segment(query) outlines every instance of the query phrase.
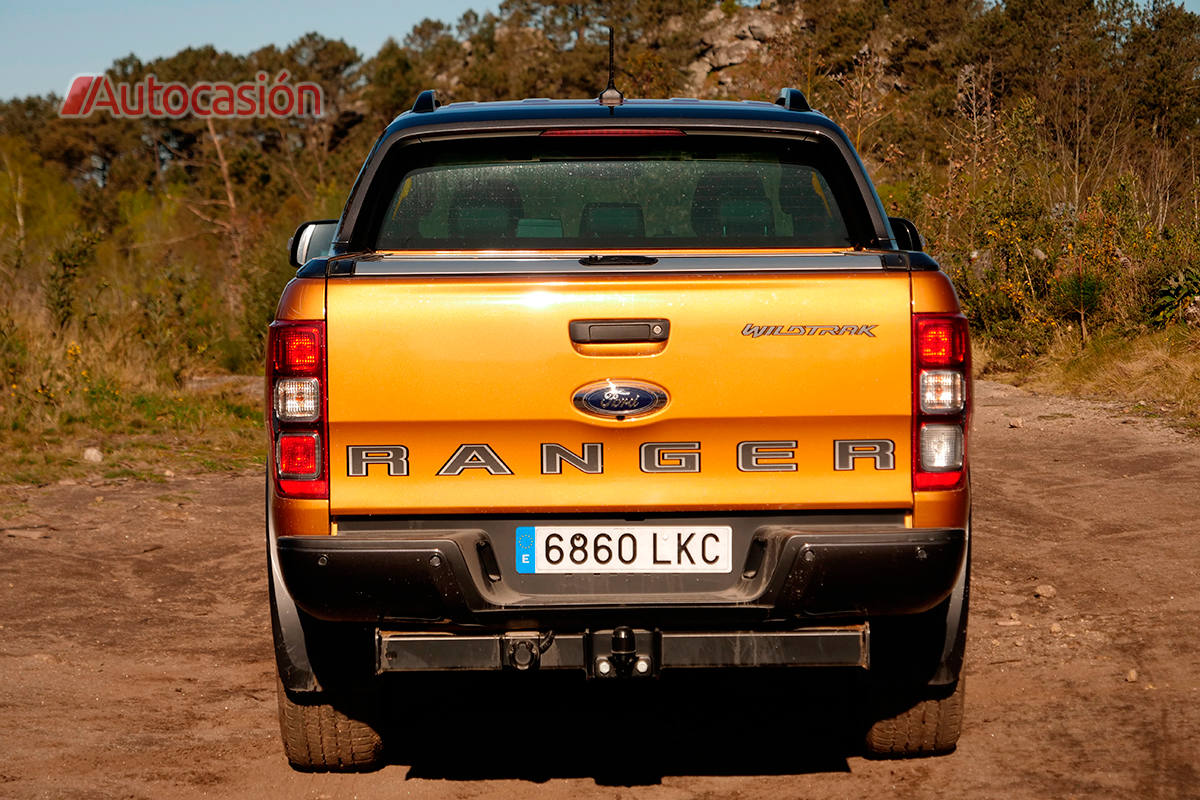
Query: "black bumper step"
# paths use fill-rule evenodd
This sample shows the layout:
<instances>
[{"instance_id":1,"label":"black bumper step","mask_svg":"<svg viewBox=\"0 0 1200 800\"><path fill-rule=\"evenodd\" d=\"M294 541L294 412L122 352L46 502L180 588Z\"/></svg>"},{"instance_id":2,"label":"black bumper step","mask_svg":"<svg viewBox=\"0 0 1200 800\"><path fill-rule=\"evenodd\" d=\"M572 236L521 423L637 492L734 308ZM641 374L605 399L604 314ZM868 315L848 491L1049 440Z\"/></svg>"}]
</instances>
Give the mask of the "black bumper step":
<instances>
[{"instance_id":1,"label":"black bumper step","mask_svg":"<svg viewBox=\"0 0 1200 800\"><path fill-rule=\"evenodd\" d=\"M869 667L869 626L865 624L808 628L797 631L763 632L756 631L706 632L648 631L625 628L558 635L536 631L521 631L495 635L425 634L377 631L377 673L557 669L583 670L594 678L649 677L671 668L780 667Z\"/></svg>"},{"instance_id":2,"label":"black bumper step","mask_svg":"<svg viewBox=\"0 0 1200 800\"><path fill-rule=\"evenodd\" d=\"M374 624L384 628L431 630L435 627L480 626L496 631L535 627L542 630L585 630L611 627L616 621L646 629L737 631L755 629L765 623L816 622L822 619L853 621L878 616L913 614L928 610L949 596L967 553L964 529L857 529L834 532L809 530L784 524L768 524L749 529L734 558L742 567L714 584L709 576L629 577L577 574L550 577L517 575L505 566L512 556L494 556L503 534L486 527L280 537L277 552L284 584L300 609L320 619Z\"/></svg>"}]
</instances>

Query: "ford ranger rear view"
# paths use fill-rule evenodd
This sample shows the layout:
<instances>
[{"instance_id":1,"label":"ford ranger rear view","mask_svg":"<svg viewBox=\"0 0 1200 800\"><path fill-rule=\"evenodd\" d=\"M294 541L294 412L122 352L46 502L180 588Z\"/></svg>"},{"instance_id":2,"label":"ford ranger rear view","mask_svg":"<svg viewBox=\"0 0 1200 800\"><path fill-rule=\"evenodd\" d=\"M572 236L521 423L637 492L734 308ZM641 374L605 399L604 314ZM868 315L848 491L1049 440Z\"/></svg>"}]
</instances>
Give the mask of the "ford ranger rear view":
<instances>
[{"instance_id":1,"label":"ford ranger rear view","mask_svg":"<svg viewBox=\"0 0 1200 800\"><path fill-rule=\"evenodd\" d=\"M776 103L621 99L439 104L429 91L385 130L366 159L340 219L305 223L290 243L297 274L284 290L268 340L268 547L281 728L288 760L304 769L361 769L380 763L386 743L403 754L403 735L388 730L378 697L429 673L568 670L595 681L666 681L682 670L774 670L803 681L825 669L855 673L863 679L861 742L869 756L912 756L953 750L962 722L968 589L970 498L966 450L971 396L968 333L950 282L926 253L912 223L888 216L846 135L789 88Z\"/></svg>"}]
</instances>

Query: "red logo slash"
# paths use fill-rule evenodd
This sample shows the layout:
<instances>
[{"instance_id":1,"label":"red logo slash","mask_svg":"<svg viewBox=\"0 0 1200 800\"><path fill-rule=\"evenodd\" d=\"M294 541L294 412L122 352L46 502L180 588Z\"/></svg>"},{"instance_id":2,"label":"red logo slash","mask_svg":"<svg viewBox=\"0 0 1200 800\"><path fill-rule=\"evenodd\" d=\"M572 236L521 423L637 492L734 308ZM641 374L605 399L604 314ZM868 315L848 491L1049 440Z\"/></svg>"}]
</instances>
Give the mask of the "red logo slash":
<instances>
[{"instance_id":1,"label":"red logo slash","mask_svg":"<svg viewBox=\"0 0 1200 800\"><path fill-rule=\"evenodd\" d=\"M74 79L68 91L58 115L63 117L86 116L83 112L85 103L94 85L101 76L93 75L80 75Z\"/></svg>"}]
</instances>

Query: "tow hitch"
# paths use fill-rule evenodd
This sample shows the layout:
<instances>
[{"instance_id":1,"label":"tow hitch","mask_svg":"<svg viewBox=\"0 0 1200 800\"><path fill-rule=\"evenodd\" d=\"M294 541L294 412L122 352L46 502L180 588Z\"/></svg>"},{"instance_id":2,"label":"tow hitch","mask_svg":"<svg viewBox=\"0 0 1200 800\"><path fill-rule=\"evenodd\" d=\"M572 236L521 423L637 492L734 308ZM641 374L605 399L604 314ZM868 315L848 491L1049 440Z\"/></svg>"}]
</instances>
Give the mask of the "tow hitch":
<instances>
[{"instance_id":1,"label":"tow hitch","mask_svg":"<svg viewBox=\"0 0 1200 800\"><path fill-rule=\"evenodd\" d=\"M650 631L635 631L625 625L612 630L611 637L605 636L603 632L590 635L594 655L592 677L606 678L651 677L654 673L654 660L649 653L655 638ZM606 653L600 648L608 637L609 646ZM644 641L639 651L639 637Z\"/></svg>"}]
</instances>

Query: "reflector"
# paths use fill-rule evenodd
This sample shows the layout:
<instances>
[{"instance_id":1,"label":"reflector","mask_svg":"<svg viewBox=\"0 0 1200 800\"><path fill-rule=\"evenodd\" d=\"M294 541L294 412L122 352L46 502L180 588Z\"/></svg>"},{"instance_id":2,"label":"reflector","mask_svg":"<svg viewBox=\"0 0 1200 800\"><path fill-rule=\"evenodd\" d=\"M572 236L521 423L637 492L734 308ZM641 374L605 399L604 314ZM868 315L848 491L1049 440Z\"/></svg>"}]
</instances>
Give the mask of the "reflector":
<instances>
[{"instance_id":1,"label":"reflector","mask_svg":"<svg viewBox=\"0 0 1200 800\"><path fill-rule=\"evenodd\" d=\"M317 477L321 473L319 436L314 433L300 433L292 434L284 433L278 438L277 454L279 477L292 479Z\"/></svg>"},{"instance_id":2,"label":"reflector","mask_svg":"<svg viewBox=\"0 0 1200 800\"><path fill-rule=\"evenodd\" d=\"M948 490L959 488L965 475L962 470L947 472L918 472L914 474L914 490L919 491Z\"/></svg>"}]
</instances>

